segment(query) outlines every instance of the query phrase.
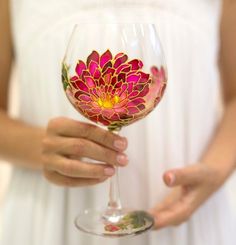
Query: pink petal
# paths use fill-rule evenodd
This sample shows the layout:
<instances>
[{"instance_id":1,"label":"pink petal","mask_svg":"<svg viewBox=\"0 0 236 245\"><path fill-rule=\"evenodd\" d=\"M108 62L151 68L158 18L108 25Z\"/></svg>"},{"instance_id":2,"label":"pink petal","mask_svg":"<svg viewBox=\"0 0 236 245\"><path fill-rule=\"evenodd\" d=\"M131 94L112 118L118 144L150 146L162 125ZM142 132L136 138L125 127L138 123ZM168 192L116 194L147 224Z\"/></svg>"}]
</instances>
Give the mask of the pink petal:
<instances>
[{"instance_id":1,"label":"pink petal","mask_svg":"<svg viewBox=\"0 0 236 245\"><path fill-rule=\"evenodd\" d=\"M80 60L79 61L77 64L75 69L77 74L78 74L79 77L81 77L82 73L86 68L86 66L84 62Z\"/></svg>"},{"instance_id":2,"label":"pink petal","mask_svg":"<svg viewBox=\"0 0 236 245\"><path fill-rule=\"evenodd\" d=\"M120 108L124 108L122 109L126 108L126 107L128 100L126 99L122 100L124 101L119 102L119 103L114 105L114 109L117 113L118 112Z\"/></svg>"},{"instance_id":3,"label":"pink petal","mask_svg":"<svg viewBox=\"0 0 236 245\"><path fill-rule=\"evenodd\" d=\"M145 109L145 105L143 104L141 104L136 107L141 111Z\"/></svg>"},{"instance_id":4,"label":"pink petal","mask_svg":"<svg viewBox=\"0 0 236 245\"><path fill-rule=\"evenodd\" d=\"M83 94L79 96L78 99L80 99L82 101L90 102L91 101L91 97L87 95Z\"/></svg>"},{"instance_id":5,"label":"pink petal","mask_svg":"<svg viewBox=\"0 0 236 245\"><path fill-rule=\"evenodd\" d=\"M92 60L89 64L89 71L92 76L94 76L94 74L98 67L98 64L94 61Z\"/></svg>"},{"instance_id":6,"label":"pink petal","mask_svg":"<svg viewBox=\"0 0 236 245\"><path fill-rule=\"evenodd\" d=\"M131 82L136 83L139 81L141 75L139 74L137 75L129 75L127 78L127 82Z\"/></svg>"},{"instance_id":7,"label":"pink petal","mask_svg":"<svg viewBox=\"0 0 236 245\"><path fill-rule=\"evenodd\" d=\"M142 68L143 66L143 64L141 60L135 59L133 60L132 60L129 62L127 63L130 64L132 66L132 70L138 70Z\"/></svg>"},{"instance_id":8,"label":"pink petal","mask_svg":"<svg viewBox=\"0 0 236 245\"><path fill-rule=\"evenodd\" d=\"M123 84L121 88L121 90L119 94L119 97L127 88L127 84Z\"/></svg>"},{"instance_id":9,"label":"pink petal","mask_svg":"<svg viewBox=\"0 0 236 245\"><path fill-rule=\"evenodd\" d=\"M92 77L85 76L84 78L86 85L90 88L96 87L96 85Z\"/></svg>"},{"instance_id":10,"label":"pink petal","mask_svg":"<svg viewBox=\"0 0 236 245\"><path fill-rule=\"evenodd\" d=\"M99 55L97 51L94 51L88 56L87 61L87 66L89 66L90 62L93 61L98 64L99 64Z\"/></svg>"},{"instance_id":11,"label":"pink petal","mask_svg":"<svg viewBox=\"0 0 236 245\"><path fill-rule=\"evenodd\" d=\"M128 56L124 54L123 56L119 57L116 59L114 64L114 68L117 68L122 64L126 62L128 58Z\"/></svg>"},{"instance_id":12,"label":"pink petal","mask_svg":"<svg viewBox=\"0 0 236 245\"><path fill-rule=\"evenodd\" d=\"M156 66L152 66L151 68L151 72L154 76L158 76L159 74L159 70Z\"/></svg>"},{"instance_id":13,"label":"pink petal","mask_svg":"<svg viewBox=\"0 0 236 245\"><path fill-rule=\"evenodd\" d=\"M110 119L112 122L117 121L121 120L120 119L118 115L119 114L114 114Z\"/></svg>"},{"instance_id":14,"label":"pink petal","mask_svg":"<svg viewBox=\"0 0 236 245\"><path fill-rule=\"evenodd\" d=\"M134 114L139 113L139 109L135 107L127 107L128 113L129 114L133 115Z\"/></svg>"},{"instance_id":15,"label":"pink petal","mask_svg":"<svg viewBox=\"0 0 236 245\"><path fill-rule=\"evenodd\" d=\"M131 101L126 105L130 106L137 106L137 105L145 103L145 100L141 98L137 98Z\"/></svg>"},{"instance_id":16,"label":"pink petal","mask_svg":"<svg viewBox=\"0 0 236 245\"><path fill-rule=\"evenodd\" d=\"M98 114L102 113L101 112L101 108L99 107L95 108L92 108L91 113Z\"/></svg>"},{"instance_id":17,"label":"pink petal","mask_svg":"<svg viewBox=\"0 0 236 245\"><path fill-rule=\"evenodd\" d=\"M91 105L86 103L79 103L78 105L81 109L87 111L85 110L90 110L91 109Z\"/></svg>"},{"instance_id":18,"label":"pink petal","mask_svg":"<svg viewBox=\"0 0 236 245\"><path fill-rule=\"evenodd\" d=\"M106 109L102 110L102 115L107 118L111 118L114 114L114 110L112 109Z\"/></svg>"},{"instance_id":19,"label":"pink petal","mask_svg":"<svg viewBox=\"0 0 236 245\"><path fill-rule=\"evenodd\" d=\"M107 50L106 52L101 55L100 63L100 67L103 68L103 66L107 63L112 60L112 55L110 51L111 50Z\"/></svg>"},{"instance_id":20,"label":"pink petal","mask_svg":"<svg viewBox=\"0 0 236 245\"><path fill-rule=\"evenodd\" d=\"M122 53L118 53L115 57L115 59L117 59L123 56L125 54L121 52Z\"/></svg>"}]
</instances>

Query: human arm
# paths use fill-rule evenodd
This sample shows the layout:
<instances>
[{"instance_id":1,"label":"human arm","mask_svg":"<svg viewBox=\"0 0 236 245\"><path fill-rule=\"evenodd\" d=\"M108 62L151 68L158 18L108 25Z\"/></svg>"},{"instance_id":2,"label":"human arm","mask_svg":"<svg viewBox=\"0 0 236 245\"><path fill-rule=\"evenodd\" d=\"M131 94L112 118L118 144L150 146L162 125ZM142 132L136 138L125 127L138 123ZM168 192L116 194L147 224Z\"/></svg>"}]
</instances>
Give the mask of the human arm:
<instances>
[{"instance_id":1,"label":"human arm","mask_svg":"<svg viewBox=\"0 0 236 245\"><path fill-rule=\"evenodd\" d=\"M201 206L213 193L219 189L235 169L236 163L236 75L236 51L235 47L236 39L236 0L224 0L223 5L220 29L220 50L219 54L223 96L224 100L224 113L221 121L213 137L211 142L203 154L199 162L182 169L172 169L163 174L163 179L167 186L173 188L172 192L160 203L150 211L156 218L155 228L158 229L174 225L178 225L189 219L199 206Z\"/></svg>"},{"instance_id":2,"label":"human arm","mask_svg":"<svg viewBox=\"0 0 236 245\"><path fill-rule=\"evenodd\" d=\"M9 116L7 105L10 73L13 60L13 49L11 31L10 25L9 4L8 0L0 0L0 96L0 158L8 161L17 166L32 169L39 170L52 182L60 185L73 186L81 186L100 183L113 174L114 170L112 165L118 165L123 166L127 164L127 160L123 151L127 148L127 143L126 139L95 126L77 121L67 118L54 118L50 120L45 128L34 126L20 120L14 119ZM83 157L99 161L100 164L87 163L82 160Z\"/></svg>"}]
</instances>

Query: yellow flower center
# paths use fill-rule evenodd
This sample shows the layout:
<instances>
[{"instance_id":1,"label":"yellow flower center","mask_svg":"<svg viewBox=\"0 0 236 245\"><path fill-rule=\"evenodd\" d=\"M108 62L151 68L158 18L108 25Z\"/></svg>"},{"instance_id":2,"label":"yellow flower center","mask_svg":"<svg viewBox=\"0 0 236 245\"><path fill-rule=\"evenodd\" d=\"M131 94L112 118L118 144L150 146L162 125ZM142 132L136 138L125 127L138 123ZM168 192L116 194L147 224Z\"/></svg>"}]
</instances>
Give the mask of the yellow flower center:
<instances>
[{"instance_id":1,"label":"yellow flower center","mask_svg":"<svg viewBox=\"0 0 236 245\"><path fill-rule=\"evenodd\" d=\"M102 98L101 97L97 99L97 104L102 108L108 109L112 109L114 106L115 105L120 102L120 100L119 96L115 95L114 97L110 95L107 95Z\"/></svg>"}]
</instances>

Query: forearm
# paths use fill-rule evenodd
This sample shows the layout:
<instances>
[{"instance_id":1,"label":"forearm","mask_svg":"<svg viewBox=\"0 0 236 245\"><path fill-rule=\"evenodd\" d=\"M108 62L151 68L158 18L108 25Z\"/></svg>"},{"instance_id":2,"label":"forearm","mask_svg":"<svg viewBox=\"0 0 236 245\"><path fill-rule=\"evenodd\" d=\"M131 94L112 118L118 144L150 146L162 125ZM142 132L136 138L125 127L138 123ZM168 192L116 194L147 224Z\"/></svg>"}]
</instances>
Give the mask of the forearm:
<instances>
[{"instance_id":1,"label":"forearm","mask_svg":"<svg viewBox=\"0 0 236 245\"><path fill-rule=\"evenodd\" d=\"M208 148L204 153L202 157L201 161L214 167L218 173L222 176L222 181L226 180L229 175L234 172L236 165L236 128L235 124L236 120L236 98L226 105L223 117Z\"/></svg>"},{"instance_id":2,"label":"forearm","mask_svg":"<svg viewBox=\"0 0 236 245\"><path fill-rule=\"evenodd\" d=\"M2 110L0 110L0 158L11 162L12 164L29 168L34 169L42 169L41 155L41 151L42 147L41 144L44 133L43 129L31 126L26 124L22 122L11 118Z\"/></svg>"}]
</instances>

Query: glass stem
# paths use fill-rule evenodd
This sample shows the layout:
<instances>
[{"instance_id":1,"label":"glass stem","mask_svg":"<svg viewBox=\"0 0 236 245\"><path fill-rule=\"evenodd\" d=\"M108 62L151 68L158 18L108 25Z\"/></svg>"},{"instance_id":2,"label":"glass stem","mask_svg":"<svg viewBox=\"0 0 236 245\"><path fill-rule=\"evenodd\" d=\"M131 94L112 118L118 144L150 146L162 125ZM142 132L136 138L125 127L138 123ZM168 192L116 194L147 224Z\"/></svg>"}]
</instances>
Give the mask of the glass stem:
<instances>
[{"instance_id":1,"label":"glass stem","mask_svg":"<svg viewBox=\"0 0 236 245\"><path fill-rule=\"evenodd\" d=\"M120 197L119 182L119 171L118 167L115 167L115 174L111 177L110 182L109 199L108 206L108 210L112 211L116 211L121 210L122 206L121 205Z\"/></svg>"},{"instance_id":2,"label":"glass stem","mask_svg":"<svg viewBox=\"0 0 236 245\"><path fill-rule=\"evenodd\" d=\"M115 173L110 179L109 199L106 211L104 215L104 218L110 222L114 222L113 223L117 222L123 217L122 212L122 207L120 198L119 181L119 169L116 165L115 168ZM120 130L120 128L110 128L109 131L113 133L118 134Z\"/></svg>"}]
</instances>

